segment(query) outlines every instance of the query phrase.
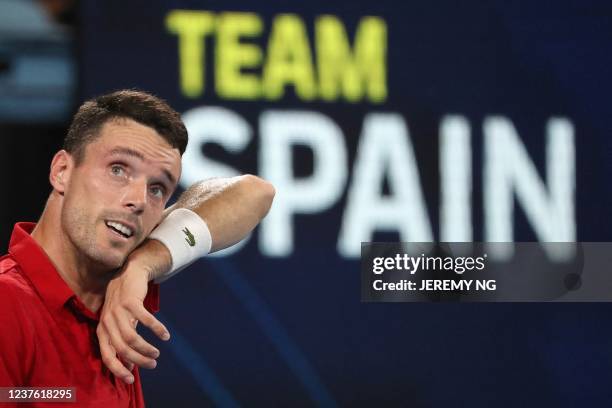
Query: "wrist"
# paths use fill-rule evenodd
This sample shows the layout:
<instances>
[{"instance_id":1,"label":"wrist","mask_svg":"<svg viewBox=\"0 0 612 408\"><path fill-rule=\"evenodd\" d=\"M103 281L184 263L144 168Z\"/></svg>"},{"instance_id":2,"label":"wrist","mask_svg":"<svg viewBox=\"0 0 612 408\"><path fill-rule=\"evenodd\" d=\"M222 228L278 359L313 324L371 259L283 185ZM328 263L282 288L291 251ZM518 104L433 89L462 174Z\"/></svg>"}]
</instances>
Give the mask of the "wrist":
<instances>
[{"instance_id":1,"label":"wrist","mask_svg":"<svg viewBox=\"0 0 612 408\"><path fill-rule=\"evenodd\" d=\"M128 256L125 269L132 271L137 271L144 272L147 278L147 281L151 281L166 273L171 269L172 263L172 258L170 253L166 246L158 240L152 239L147 239Z\"/></svg>"},{"instance_id":2,"label":"wrist","mask_svg":"<svg viewBox=\"0 0 612 408\"><path fill-rule=\"evenodd\" d=\"M158 241L164 245L170 255L170 270L155 279L155 283L160 283L174 275L201 257L209 253L212 246L212 237L209 229L205 221L195 212L186 208L179 208L172 211L149 235L149 239Z\"/></svg>"}]
</instances>

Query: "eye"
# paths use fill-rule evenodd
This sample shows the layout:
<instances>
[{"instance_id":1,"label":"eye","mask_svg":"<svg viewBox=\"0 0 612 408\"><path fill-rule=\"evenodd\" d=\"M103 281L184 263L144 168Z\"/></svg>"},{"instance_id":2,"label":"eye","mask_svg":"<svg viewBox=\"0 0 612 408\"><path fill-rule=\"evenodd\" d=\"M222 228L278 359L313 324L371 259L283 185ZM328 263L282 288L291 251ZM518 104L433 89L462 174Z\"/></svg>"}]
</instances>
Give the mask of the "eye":
<instances>
[{"instance_id":1,"label":"eye","mask_svg":"<svg viewBox=\"0 0 612 408\"><path fill-rule=\"evenodd\" d=\"M159 186L152 186L150 189L151 194L157 198L163 198L165 193L165 189L163 187Z\"/></svg>"},{"instance_id":2,"label":"eye","mask_svg":"<svg viewBox=\"0 0 612 408\"><path fill-rule=\"evenodd\" d=\"M115 165L112 165L110 170L112 174L116 176L121 177L125 175L125 168L122 166L117 164L113 164Z\"/></svg>"}]
</instances>

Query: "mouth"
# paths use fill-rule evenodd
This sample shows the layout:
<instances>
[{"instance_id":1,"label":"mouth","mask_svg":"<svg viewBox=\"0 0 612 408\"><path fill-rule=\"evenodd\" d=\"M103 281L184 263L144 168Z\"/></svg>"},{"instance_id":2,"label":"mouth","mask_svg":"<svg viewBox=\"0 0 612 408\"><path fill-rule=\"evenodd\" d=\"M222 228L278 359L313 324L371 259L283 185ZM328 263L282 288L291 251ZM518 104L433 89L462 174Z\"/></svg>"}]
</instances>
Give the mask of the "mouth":
<instances>
[{"instance_id":1,"label":"mouth","mask_svg":"<svg viewBox=\"0 0 612 408\"><path fill-rule=\"evenodd\" d=\"M105 223L108 228L113 232L118 235L126 239L128 239L134 235L134 228L130 226L120 222L116 221L112 221L106 220Z\"/></svg>"}]
</instances>

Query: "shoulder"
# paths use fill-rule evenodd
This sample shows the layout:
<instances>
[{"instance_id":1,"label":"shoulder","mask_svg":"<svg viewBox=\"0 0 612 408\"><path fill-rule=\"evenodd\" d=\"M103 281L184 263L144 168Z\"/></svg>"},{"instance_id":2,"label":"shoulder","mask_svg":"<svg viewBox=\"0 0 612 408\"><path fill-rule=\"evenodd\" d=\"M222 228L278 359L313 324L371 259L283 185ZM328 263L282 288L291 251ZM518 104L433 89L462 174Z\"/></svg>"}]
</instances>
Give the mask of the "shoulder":
<instances>
[{"instance_id":1,"label":"shoulder","mask_svg":"<svg viewBox=\"0 0 612 408\"><path fill-rule=\"evenodd\" d=\"M0 309L5 312L0 314L6 318L7 312L18 312L21 308L22 302L26 301L30 298L35 295L34 291L25 276L22 274L18 264L9 256L4 256L0 258Z\"/></svg>"},{"instance_id":2,"label":"shoulder","mask_svg":"<svg viewBox=\"0 0 612 408\"><path fill-rule=\"evenodd\" d=\"M0 383L9 384L25 384L25 377L28 367L31 367L34 347L34 341L36 334L27 320L29 316L27 308L23 305L35 296L34 290L21 272L19 265L9 256L5 256L0 259L0 325L3 333L0 337L0 359L3 363L0 367Z\"/></svg>"},{"instance_id":3,"label":"shoulder","mask_svg":"<svg viewBox=\"0 0 612 408\"><path fill-rule=\"evenodd\" d=\"M27 285L27 281L21 272L19 265L10 255L5 255L0 258L0 288L7 289L13 287L16 289L22 289L23 284Z\"/></svg>"},{"instance_id":4,"label":"shoulder","mask_svg":"<svg viewBox=\"0 0 612 408\"><path fill-rule=\"evenodd\" d=\"M36 293L35 291L21 271L20 267L12 260L2 257L0 260L0 323L3 333L10 333L10 335L4 335L0 336L0 360L2 355L10 350L13 354L15 351L25 359L29 356L25 351L29 349L36 336L36 332L30 321L32 314L30 305L35 303Z\"/></svg>"},{"instance_id":5,"label":"shoulder","mask_svg":"<svg viewBox=\"0 0 612 408\"><path fill-rule=\"evenodd\" d=\"M16 262L10 255L7 254L1 257L0 258L0 277L3 274L15 269L17 267L17 263Z\"/></svg>"}]
</instances>

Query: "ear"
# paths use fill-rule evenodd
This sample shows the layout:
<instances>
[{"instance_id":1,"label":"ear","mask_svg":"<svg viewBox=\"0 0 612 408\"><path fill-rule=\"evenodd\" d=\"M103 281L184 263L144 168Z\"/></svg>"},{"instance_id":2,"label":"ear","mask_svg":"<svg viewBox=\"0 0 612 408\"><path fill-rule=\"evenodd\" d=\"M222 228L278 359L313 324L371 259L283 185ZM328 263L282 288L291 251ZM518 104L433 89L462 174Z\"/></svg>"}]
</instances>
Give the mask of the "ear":
<instances>
[{"instance_id":1,"label":"ear","mask_svg":"<svg viewBox=\"0 0 612 408\"><path fill-rule=\"evenodd\" d=\"M50 170L49 178L51 184L56 191L62 195L63 195L69 183L70 176L74 165L73 157L65 150L61 150L56 153L52 160Z\"/></svg>"}]
</instances>

